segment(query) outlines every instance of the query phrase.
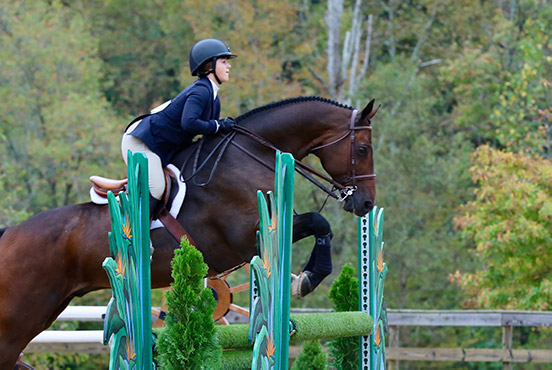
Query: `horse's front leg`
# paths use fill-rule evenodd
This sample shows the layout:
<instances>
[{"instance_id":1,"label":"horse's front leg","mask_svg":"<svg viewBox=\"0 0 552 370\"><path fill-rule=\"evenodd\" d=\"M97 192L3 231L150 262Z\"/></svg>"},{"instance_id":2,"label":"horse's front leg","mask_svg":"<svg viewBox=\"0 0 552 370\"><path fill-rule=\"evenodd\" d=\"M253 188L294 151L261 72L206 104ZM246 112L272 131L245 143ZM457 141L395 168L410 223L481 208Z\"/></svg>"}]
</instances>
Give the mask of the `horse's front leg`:
<instances>
[{"instance_id":1,"label":"horse's front leg","mask_svg":"<svg viewBox=\"0 0 552 370\"><path fill-rule=\"evenodd\" d=\"M293 243L311 235L315 237L315 243L310 257L308 261L300 275L296 277L292 276L292 293L299 298L301 298L313 291L319 285L322 280L332 272L331 245L331 240L333 236L329 223L320 213L311 212L294 216Z\"/></svg>"}]
</instances>

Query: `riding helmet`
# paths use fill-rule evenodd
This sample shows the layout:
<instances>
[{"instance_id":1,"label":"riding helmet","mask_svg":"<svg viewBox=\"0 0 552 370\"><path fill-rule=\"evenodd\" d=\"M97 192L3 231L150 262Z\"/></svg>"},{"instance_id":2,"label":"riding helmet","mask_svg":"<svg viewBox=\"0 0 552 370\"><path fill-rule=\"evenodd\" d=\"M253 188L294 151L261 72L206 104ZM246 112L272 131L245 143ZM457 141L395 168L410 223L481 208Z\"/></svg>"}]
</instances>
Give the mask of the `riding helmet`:
<instances>
[{"instance_id":1,"label":"riding helmet","mask_svg":"<svg viewBox=\"0 0 552 370\"><path fill-rule=\"evenodd\" d=\"M196 76L198 73L198 69L205 63L211 61L216 62L216 58L220 57L224 57L229 59L237 57L237 55L233 54L225 43L216 39L205 39L197 42L191 49L189 55L189 63L192 76Z\"/></svg>"}]
</instances>

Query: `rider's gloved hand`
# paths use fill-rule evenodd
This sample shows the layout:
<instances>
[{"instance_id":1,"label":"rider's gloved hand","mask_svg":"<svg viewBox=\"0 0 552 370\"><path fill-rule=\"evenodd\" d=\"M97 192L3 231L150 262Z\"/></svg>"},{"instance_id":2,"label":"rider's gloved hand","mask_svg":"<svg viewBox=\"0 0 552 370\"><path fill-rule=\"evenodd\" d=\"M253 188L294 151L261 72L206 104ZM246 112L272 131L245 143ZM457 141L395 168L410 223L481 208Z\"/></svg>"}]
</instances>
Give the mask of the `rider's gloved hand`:
<instances>
[{"instance_id":1,"label":"rider's gloved hand","mask_svg":"<svg viewBox=\"0 0 552 370\"><path fill-rule=\"evenodd\" d=\"M231 117L227 117L219 120L218 122L220 126L219 129L220 132L225 133L229 132L232 130L236 123L234 119Z\"/></svg>"}]
</instances>

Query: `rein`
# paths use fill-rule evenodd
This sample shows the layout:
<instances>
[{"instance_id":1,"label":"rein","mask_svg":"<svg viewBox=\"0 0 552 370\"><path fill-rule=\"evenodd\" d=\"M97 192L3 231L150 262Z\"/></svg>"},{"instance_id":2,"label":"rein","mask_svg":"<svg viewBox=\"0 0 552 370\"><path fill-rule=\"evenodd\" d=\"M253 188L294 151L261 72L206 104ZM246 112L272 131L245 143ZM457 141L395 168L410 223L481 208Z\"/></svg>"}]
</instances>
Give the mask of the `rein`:
<instances>
[{"instance_id":1,"label":"rein","mask_svg":"<svg viewBox=\"0 0 552 370\"><path fill-rule=\"evenodd\" d=\"M346 187L309 166L299 161L295 161L295 170L301 175L334 199L341 201L351 194L345 195L348 190ZM234 131L240 133L258 143L266 147L277 151L279 149L265 139L254 132L242 126L238 126L234 126ZM232 142L232 144L266 167L274 172L274 168L266 163L256 155L239 144ZM331 184L341 192L341 196L336 195L333 191L329 189L309 174L314 175Z\"/></svg>"},{"instance_id":2,"label":"rein","mask_svg":"<svg viewBox=\"0 0 552 370\"><path fill-rule=\"evenodd\" d=\"M319 188L329 196L339 201L344 201L347 197L352 195L357 188L357 180L372 179L376 177L375 173L363 175L356 175L355 136L356 130L367 129L372 129L372 126L355 126L358 110L353 110L351 117L348 131L343 135L337 139L328 143L312 148L309 153L313 153L316 151L329 147L350 136L350 160L348 164L348 176L345 180L345 183L350 183L353 185L345 185L325 175L300 161L296 161L295 170L302 176ZM181 172L182 181L188 181L197 175L215 153L220 147L220 152L216 158L214 165L206 182L198 183L194 180L195 185L204 187L209 184L220 161L229 144L233 145L272 171L276 170L272 166L264 162L261 158L233 140L237 133L239 133L266 147L276 151L279 149L263 137L243 126L235 125L232 132L226 134L223 138L207 156L203 162L198 166L199 157L203 144L202 138L195 154L192 174L186 179L183 178L184 169L188 163L189 158L184 162ZM315 177L327 182L332 185L334 189L329 189L320 182ZM334 193L335 189L339 191L339 196Z\"/></svg>"},{"instance_id":3,"label":"rein","mask_svg":"<svg viewBox=\"0 0 552 370\"><path fill-rule=\"evenodd\" d=\"M339 201L343 201L349 196L353 194L356 189L357 180L372 179L376 177L375 173L357 176L355 169L356 164L355 147L355 130L368 129L372 130L372 126L355 126L358 110L353 110L351 117L348 131L343 135L337 139L328 143L316 147L310 150L310 154L318 150L331 146L350 136L350 161L348 164L348 177L345 179L346 183L352 183L352 186L347 186L328 177L316 170L300 161L296 161L296 171L331 197ZM264 138L244 127L235 125L234 130L244 135L264 146L274 150L279 150L275 146ZM341 193L338 196L334 192L326 187L306 172L311 174L329 183ZM259 162L268 167L268 165L255 155L236 143L231 143L236 146Z\"/></svg>"},{"instance_id":4,"label":"rein","mask_svg":"<svg viewBox=\"0 0 552 370\"><path fill-rule=\"evenodd\" d=\"M182 166L181 171L180 177L181 181L186 182L193 178L195 186L204 187L209 184L220 161L228 145L232 140L236 134L235 132L225 135L223 138L213 149L207 156L203 162L198 166L199 157L204 142L204 138L201 139L195 153L192 174L187 178L183 177L184 170L188 163L191 156L186 159ZM219 154L216 159L209 176L207 181L199 183L196 181L195 177L219 148L222 147Z\"/></svg>"}]
</instances>

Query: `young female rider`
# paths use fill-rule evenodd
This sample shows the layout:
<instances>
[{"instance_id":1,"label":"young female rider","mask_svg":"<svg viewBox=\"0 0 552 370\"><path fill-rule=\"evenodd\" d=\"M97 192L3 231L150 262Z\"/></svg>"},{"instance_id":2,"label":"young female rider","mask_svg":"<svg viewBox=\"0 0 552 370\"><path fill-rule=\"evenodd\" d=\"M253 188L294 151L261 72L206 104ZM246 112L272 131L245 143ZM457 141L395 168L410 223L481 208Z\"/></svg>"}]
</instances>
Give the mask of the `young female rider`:
<instances>
[{"instance_id":1,"label":"young female rider","mask_svg":"<svg viewBox=\"0 0 552 370\"><path fill-rule=\"evenodd\" d=\"M185 147L191 144L194 137L198 134L214 134L218 132L229 132L236 123L231 117L219 119L220 111L220 101L217 93L220 85L229 80L229 71L231 66L228 60L237 57L222 41L215 39L205 39L196 43L189 52L189 60L191 75L200 77L176 96L165 108L158 112L137 118L127 129L123 136L121 147L124 160L127 164L127 153L129 149L133 152L142 152L148 157L150 200L150 217L155 219L161 211L161 200L165 186L163 171L162 167L169 164L174 155Z\"/></svg>"}]
</instances>

